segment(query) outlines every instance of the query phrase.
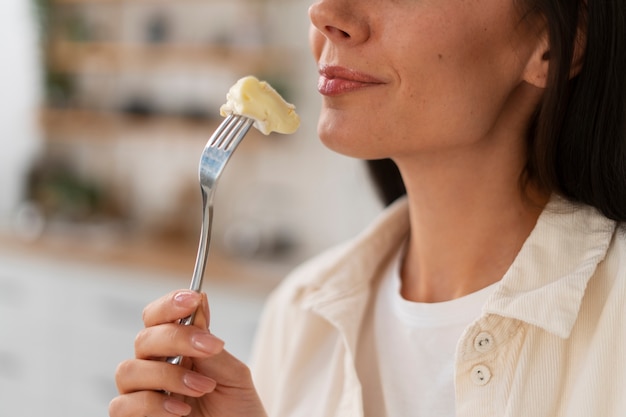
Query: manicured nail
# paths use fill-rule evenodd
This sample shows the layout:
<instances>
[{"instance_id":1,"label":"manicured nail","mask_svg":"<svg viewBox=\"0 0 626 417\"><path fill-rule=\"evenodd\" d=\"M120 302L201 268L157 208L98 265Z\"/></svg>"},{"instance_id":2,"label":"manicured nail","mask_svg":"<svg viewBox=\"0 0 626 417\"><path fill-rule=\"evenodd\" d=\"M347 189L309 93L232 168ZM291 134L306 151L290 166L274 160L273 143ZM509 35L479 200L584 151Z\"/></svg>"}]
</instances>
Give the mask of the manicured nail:
<instances>
[{"instance_id":1,"label":"manicured nail","mask_svg":"<svg viewBox=\"0 0 626 417\"><path fill-rule=\"evenodd\" d=\"M170 413L177 415L184 416L188 415L192 411L191 406L181 401L177 400L173 398L166 398L163 404L163 408Z\"/></svg>"},{"instance_id":2,"label":"manicured nail","mask_svg":"<svg viewBox=\"0 0 626 417\"><path fill-rule=\"evenodd\" d=\"M223 349L224 343L222 340L216 337L209 333L203 333L197 333L192 336L192 343L195 348L203 352L210 354L215 354L219 352Z\"/></svg>"},{"instance_id":3,"label":"manicured nail","mask_svg":"<svg viewBox=\"0 0 626 417\"><path fill-rule=\"evenodd\" d=\"M192 291L181 291L174 295L174 300L179 306L184 307L189 307L194 306L198 303L199 294Z\"/></svg>"},{"instance_id":4,"label":"manicured nail","mask_svg":"<svg viewBox=\"0 0 626 417\"><path fill-rule=\"evenodd\" d=\"M186 373L183 377L183 383L189 388L196 391L206 393L212 392L215 388L217 384L215 380L199 374L195 373Z\"/></svg>"}]
</instances>

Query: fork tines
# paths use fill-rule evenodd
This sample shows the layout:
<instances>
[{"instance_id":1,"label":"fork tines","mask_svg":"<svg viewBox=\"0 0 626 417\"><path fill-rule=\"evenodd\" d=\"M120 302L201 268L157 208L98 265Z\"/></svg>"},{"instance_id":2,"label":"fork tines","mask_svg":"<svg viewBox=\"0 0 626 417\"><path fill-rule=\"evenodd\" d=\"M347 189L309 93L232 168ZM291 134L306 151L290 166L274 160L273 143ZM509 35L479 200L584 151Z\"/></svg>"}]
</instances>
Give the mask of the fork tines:
<instances>
[{"instance_id":1,"label":"fork tines","mask_svg":"<svg viewBox=\"0 0 626 417\"><path fill-rule=\"evenodd\" d=\"M249 127L253 122L252 120L244 116L231 114L223 121L208 142L208 146L214 147L228 151L232 145L238 143L243 137L246 134Z\"/></svg>"}]
</instances>

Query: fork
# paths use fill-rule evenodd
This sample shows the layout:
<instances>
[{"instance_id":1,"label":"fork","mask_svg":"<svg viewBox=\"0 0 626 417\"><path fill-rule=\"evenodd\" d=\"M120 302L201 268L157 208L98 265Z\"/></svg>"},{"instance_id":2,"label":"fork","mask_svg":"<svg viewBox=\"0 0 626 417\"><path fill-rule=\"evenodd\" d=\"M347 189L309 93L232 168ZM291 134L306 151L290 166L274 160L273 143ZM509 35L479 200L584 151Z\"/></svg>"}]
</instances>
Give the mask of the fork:
<instances>
[{"instance_id":1,"label":"fork","mask_svg":"<svg viewBox=\"0 0 626 417\"><path fill-rule=\"evenodd\" d=\"M199 165L199 179L202 198L202 220L200 237L194 269L190 286L190 290L198 292L201 290L211 236L213 213L213 199L218 181L227 163L238 145L254 123L253 119L239 115L229 115L218 127L208 141L202 153ZM195 312L189 316L180 320L179 324L186 325L194 324ZM182 362L182 356L167 358L167 362L177 365Z\"/></svg>"}]
</instances>

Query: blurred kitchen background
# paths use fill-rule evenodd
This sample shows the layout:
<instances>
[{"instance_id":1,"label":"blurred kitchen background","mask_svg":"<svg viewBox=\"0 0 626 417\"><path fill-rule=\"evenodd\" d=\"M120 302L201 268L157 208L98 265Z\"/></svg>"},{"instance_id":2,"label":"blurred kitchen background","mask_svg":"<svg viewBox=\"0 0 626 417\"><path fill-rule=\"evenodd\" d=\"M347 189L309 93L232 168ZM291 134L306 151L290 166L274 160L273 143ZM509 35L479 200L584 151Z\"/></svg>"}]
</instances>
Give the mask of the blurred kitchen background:
<instances>
[{"instance_id":1,"label":"blurred kitchen background","mask_svg":"<svg viewBox=\"0 0 626 417\"><path fill-rule=\"evenodd\" d=\"M141 326L141 310L150 300L189 283L197 246L201 207L197 173L200 152L220 119L218 110L229 87L241 76L252 74L270 82L287 100L295 104L302 119L300 131L291 136L249 134L226 169L216 195L214 230L205 283L212 307L212 329L245 361L265 297L295 264L357 233L381 210L361 162L328 152L317 140L316 125L319 100L316 90L316 69L307 47L309 0L1 0L0 5L0 231L0 416L106 416L109 401L116 393L113 376L117 363L133 354L133 338Z\"/></svg>"}]
</instances>

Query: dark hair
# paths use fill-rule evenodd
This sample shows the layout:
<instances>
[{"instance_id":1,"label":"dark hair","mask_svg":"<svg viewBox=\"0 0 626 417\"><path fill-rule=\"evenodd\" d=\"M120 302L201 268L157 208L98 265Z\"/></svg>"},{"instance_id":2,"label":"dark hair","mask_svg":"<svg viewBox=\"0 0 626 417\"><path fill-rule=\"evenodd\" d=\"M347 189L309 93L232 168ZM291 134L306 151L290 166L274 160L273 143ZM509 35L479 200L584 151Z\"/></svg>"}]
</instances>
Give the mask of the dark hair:
<instances>
[{"instance_id":1,"label":"dark hair","mask_svg":"<svg viewBox=\"0 0 626 417\"><path fill-rule=\"evenodd\" d=\"M550 53L550 75L543 99L532 122L528 140L528 159L525 176L546 190L558 193L571 201L584 203L595 207L607 217L619 221L626 221L626 2L622 0L585 0L575 1L553 0L519 0L526 16L543 16L549 31ZM397 183L402 181L391 161L368 161L368 165L377 185L386 190L381 194L386 205L404 194L404 187ZM569 76L576 45L582 39L585 44L581 69L575 77Z\"/></svg>"},{"instance_id":2,"label":"dark hair","mask_svg":"<svg viewBox=\"0 0 626 417\"><path fill-rule=\"evenodd\" d=\"M369 172L379 196L385 205L389 205L398 198L407 193L402 178L398 169L394 162L390 159L380 159L378 160L370 160L366 161Z\"/></svg>"}]
</instances>

